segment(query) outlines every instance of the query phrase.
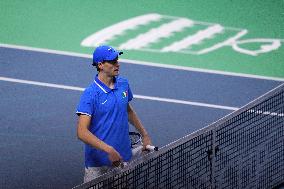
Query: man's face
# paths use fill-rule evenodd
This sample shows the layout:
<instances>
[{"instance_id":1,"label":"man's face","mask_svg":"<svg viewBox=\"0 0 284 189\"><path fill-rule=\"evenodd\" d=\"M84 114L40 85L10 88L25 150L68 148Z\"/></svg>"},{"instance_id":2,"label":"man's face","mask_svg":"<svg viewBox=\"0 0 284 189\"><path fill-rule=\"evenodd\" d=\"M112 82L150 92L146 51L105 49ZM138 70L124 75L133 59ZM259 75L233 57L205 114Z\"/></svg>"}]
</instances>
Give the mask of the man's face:
<instances>
[{"instance_id":1,"label":"man's face","mask_svg":"<svg viewBox=\"0 0 284 189\"><path fill-rule=\"evenodd\" d=\"M102 63L101 64L100 71L104 72L107 75L111 77L118 76L119 74L119 69L120 65L118 61L118 59L114 59L116 60L109 61L105 61Z\"/></svg>"}]
</instances>

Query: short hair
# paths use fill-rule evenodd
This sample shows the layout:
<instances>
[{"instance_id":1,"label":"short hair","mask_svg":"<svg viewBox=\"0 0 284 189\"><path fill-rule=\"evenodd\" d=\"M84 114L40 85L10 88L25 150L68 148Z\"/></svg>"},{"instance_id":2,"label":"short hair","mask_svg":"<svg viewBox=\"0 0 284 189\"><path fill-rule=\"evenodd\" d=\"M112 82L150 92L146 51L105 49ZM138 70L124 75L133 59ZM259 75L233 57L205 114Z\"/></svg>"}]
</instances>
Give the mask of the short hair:
<instances>
[{"instance_id":1,"label":"short hair","mask_svg":"<svg viewBox=\"0 0 284 189\"><path fill-rule=\"evenodd\" d=\"M95 68L96 66L96 68L99 73L100 69L98 65L99 64L94 63L92 64Z\"/></svg>"}]
</instances>

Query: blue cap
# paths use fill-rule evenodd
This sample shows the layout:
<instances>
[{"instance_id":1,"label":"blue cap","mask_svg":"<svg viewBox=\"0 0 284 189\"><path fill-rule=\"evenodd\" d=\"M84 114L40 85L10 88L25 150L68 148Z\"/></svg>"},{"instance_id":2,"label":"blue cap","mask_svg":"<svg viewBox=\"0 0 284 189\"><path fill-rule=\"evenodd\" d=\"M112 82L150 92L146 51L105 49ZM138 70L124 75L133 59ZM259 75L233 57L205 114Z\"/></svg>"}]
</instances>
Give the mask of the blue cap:
<instances>
[{"instance_id":1,"label":"blue cap","mask_svg":"<svg viewBox=\"0 0 284 189\"><path fill-rule=\"evenodd\" d=\"M99 46L94 50L93 55L93 65L97 65L99 62L115 60L119 55L123 54L123 52L115 50L113 47L105 45L101 45L103 46Z\"/></svg>"}]
</instances>

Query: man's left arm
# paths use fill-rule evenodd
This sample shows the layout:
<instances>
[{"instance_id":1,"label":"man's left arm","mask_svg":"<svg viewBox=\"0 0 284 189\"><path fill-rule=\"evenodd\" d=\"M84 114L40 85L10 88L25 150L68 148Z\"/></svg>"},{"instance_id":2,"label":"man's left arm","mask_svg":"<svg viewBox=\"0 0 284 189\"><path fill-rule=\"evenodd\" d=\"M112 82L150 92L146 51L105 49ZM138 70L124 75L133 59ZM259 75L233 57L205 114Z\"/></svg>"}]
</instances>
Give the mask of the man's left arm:
<instances>
[{"instance_id":1,"label":"man's left arm","mask_svg":"<svg viewBox=\"0 0 284 189\"><path fill-rule=\"evenodd\" d=\"M131 105L128 102L127 112L128 110L128 119L131 124L134 125L134 126L142 136L143 148L144 149L145 149L147 145L152 145L152 143L150 137L147 132L143 125L142 124L136 113Z\"/></svg>"}]
</instances>

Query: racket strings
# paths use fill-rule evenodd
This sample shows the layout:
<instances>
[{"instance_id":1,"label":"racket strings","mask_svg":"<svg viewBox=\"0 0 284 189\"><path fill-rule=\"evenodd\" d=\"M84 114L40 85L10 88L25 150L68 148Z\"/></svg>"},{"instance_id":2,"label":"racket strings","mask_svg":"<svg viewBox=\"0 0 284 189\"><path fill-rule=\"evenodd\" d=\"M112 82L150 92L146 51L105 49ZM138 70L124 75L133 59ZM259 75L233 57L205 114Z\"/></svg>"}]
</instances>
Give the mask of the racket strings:
<instances>
[{"instance_id":1,"label":"racket strings","mask_svg":"<svg viewBox=\"0 0 284 189\"><path fill-rule=\"evenodd\" d=\"M131 140L131 146L135 145L141 142L141 135L139 133L133 132L129 132L130 142Z\"/></svg>"}]
</instances>

